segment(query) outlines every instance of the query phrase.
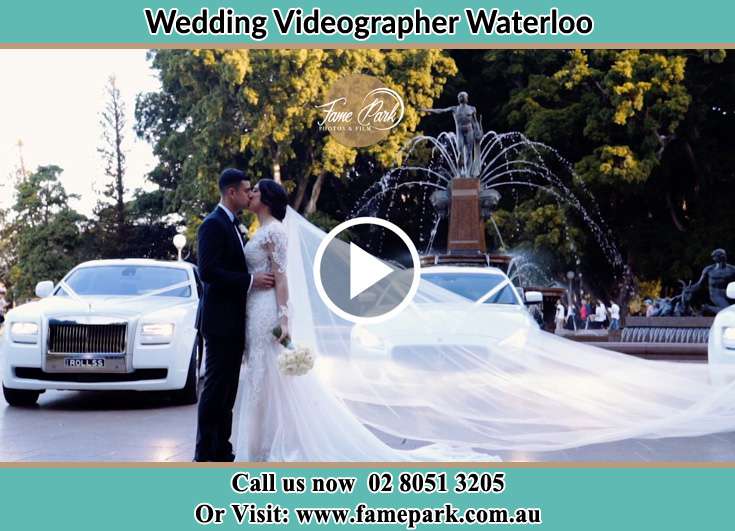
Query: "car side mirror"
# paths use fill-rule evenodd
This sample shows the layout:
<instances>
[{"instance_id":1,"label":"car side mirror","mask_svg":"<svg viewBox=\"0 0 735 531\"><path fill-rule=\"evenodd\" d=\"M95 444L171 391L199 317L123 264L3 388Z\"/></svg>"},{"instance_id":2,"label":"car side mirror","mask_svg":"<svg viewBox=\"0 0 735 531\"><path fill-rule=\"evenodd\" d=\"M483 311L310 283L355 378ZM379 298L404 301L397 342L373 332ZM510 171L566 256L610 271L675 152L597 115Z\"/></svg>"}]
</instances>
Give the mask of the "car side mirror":
<instances>
[{"instance_id":1,"label":"car side mirror","mask_svg":"<svg viewBox=\"0 0 735 531\"><path fill-rule=\"evenodd\" d=\"M539 303L543 303L543 294L538 291L527 291L524 295L525 300L527 304Z\"/></svg>"},{"instance_id":2,"label":"car side mirror","mask_svg":"<svg viewBox=\"0 0 735 531\"><path fill-rule=\"evenodd\" d=\"M47 281L42 281L37 283L35 289L35 293L37 297L41 298L45 298L51 295L53 291L54 287L54 283L51 281L45 280Z\"/></svg>"},{"instance_id":3,"label":"car side mirror","mask_svg":"<svg viewBox=\"0 0 735 531\"><path fill-rule=\"evenodd\" d=\"M735 282L730 282L727 287L726 294L727 297L731 299L735 299Z\"/></svg>"}]
</instances>

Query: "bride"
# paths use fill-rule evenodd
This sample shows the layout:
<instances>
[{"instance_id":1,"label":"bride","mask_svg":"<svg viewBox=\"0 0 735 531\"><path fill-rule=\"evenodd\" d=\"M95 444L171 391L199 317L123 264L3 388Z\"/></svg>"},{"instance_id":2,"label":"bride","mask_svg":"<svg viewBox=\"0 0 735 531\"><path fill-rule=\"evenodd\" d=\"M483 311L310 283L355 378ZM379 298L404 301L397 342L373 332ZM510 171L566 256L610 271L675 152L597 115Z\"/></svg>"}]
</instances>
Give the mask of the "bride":
<instances>
[{"instance_id":1,"label":"bride","mask_svg":"<svg viewBox=\"0 0 735 531\"><path fill-rule=\"evenodd\" d=\"M240 460L255 461L354 461L410 459L386 445L353 416L342 402L327 391L313 373L300 376L284 376L278 372L277 357L282 347L279 341L290 334L289 281L304 281L304 279L290 279L287 274L288 236L282 222L287 212L287 196L285 190L273 180L263 179L251 191L249 210L257 215L260 227L245 248L249 273L272 272L275 277L275 289L251 291L247 304L246 336L248 359L240 409L239 434L235 456ZM282 337L276 338L272 332L279 325Z\"/></svg>"},{"instance_id":2,"label":"bride","mask_svg":"<svg viewBox=\"0 0 735 531\"><path fill-rule=\"evenodd\" d=\"M706 365L644 360L566 340L539 330L519 326L512 318L500 312L470 336L451 329L475 308L466 300L429 283L422 283L411 305L401 315L401 323L411 323L412 333L441 323L446 342L423 347L409 360L394 360L378 349L373 357L358 356L351 350L351 325L334 315L318 297L312 278L313 260L324 233L287 206L287 193L273 180L260 180L253 190L249 209L257 215L261 226L244 248L250 273L273 271L277 288L250 292L246 326L248 357L239 403L239 433L236 452L238 460L275 461L493 460L493 450L549 451L625 439L688 436L735 430L735 385L711 386ZM276 367L281 346L271 332L277 325L299 345L309 347L317 356L314 370L303 376L283 376Z\"/></svg>"}]
</instances>

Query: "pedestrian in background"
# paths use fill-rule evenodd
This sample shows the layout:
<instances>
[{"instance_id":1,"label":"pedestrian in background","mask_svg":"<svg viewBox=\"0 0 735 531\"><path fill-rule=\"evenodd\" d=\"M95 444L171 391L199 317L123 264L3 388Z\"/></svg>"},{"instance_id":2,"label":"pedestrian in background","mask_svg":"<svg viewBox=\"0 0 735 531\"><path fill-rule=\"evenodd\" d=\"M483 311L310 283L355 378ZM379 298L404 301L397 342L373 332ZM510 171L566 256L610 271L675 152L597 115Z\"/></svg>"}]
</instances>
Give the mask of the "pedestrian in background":
<instances>
[{"instance_id":1,"label":"pedestrian in background","mask_svg":"<svg viewBox=\"0 0 735 531\"><path fill-rule=\"evenodd\" d=\"M559 333L563 329L565 321L566 310L560 299L558 300L556 305L555 322L555 333Z\"/></svg>"},{"instance_id":2,"label":"pedestrian in background","mask_svg":"<svg viewBox=\"0 0 735 531\"><path fill-rule=\"evenodd\" d=\"M605 306L601 300L598 300L595 310L594 319L595 324L594 329L603 329L607 318L607 311Z\"/></svg>"},{"instance_id":3,"label":"pedestrian in background","mask_svg":"<svg viewBox=\"0 0 735 531\"><path fill-rule=\"evenodd\" d=\"M609 309L610 317L610 325L608 330L620 330L620 308L618 304L613 300Z\"/></svg>"}]
</instances>

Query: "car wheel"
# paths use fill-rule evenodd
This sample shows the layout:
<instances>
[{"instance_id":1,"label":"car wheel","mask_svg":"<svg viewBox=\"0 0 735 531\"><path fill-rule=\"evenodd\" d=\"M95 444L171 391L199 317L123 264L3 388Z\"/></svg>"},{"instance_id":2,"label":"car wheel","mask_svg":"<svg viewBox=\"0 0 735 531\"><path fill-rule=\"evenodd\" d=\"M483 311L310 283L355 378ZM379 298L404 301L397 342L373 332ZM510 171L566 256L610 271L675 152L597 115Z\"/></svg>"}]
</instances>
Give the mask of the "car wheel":
<instances>
[{"instance_id":1,"label":"car wheel","mask_svg":"<svg viewBox=\"0 0 735 531\"><path fill-rule=\"evenodd\" d=\"M19 407L29 407L35 405L41 392L38 390L30 390L14 389L8 388L3 385L3 394L6 401L10 406Z\"/></svg>"},{"instance_id":2,"label":"car wheel","mask_svg":"<svg viewBox=\"0 0 735 531\"><path fill-rule=\"evenodd\" d=\"M174 399L177 403L187 405L196 404L198 400L200 379L199 372L201 364L201 342L197 336L192 350L186 382L183 388L174 392Z\"/></svg>"}]
</instances>

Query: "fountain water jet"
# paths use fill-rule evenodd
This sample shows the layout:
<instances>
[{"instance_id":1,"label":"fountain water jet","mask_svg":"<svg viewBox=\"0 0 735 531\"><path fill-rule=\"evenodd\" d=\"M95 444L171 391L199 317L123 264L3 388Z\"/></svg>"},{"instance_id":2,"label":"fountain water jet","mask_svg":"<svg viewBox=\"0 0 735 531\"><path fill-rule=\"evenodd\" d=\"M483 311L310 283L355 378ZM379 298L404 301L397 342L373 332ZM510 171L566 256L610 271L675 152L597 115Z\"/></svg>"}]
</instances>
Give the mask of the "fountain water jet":
<instances>
[{"instance_id":1,"label":"fountain water jet","mask_svg":"<svg viewBox=\"0 0 735 531\"><path fill-rule=\"evenodd\" d=\"M464 92L459 98L459 104L445 109L424 109L430 112L451 112L455 121L455 132L441 132L435 137L424 135L415 136L405 148L403 165L389 171L361 197L351 215L380 215L390 218L397 192L418 187L434 206L435 214L428 224L423 205L421 211L421 241L428 240L424 263L462 263L499 266L506 271L512 258L500 252L488 251L485 239L485 220L490 220L498 235L498 241L503 242L492 215L501 200L500 189L508 189L517 198L518 191L523 189L544 192L561 207L577 213L587 229L591 231L614 271L622 270L623 261L601 217L595 200L572 170L571 164L550 147L531 140L519 132L499 133L492 131L483 134L474 107L468 105L468 96ZM437 253L434 249L439 225L444 218L449 220L446 251ZM549 165L572 178L568 185ZM582 204L572 187L584 194L588 207ZM418 161L423 153L429 161L423 164ZM576 253L570 243L570 252Z\"/></svg>"}]
</instances>

